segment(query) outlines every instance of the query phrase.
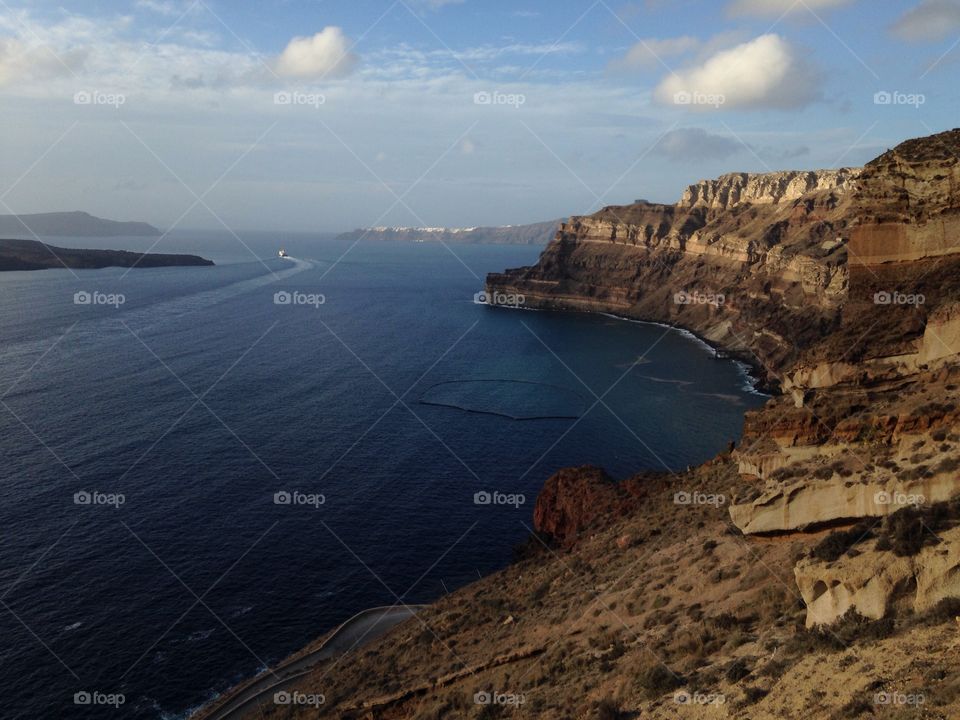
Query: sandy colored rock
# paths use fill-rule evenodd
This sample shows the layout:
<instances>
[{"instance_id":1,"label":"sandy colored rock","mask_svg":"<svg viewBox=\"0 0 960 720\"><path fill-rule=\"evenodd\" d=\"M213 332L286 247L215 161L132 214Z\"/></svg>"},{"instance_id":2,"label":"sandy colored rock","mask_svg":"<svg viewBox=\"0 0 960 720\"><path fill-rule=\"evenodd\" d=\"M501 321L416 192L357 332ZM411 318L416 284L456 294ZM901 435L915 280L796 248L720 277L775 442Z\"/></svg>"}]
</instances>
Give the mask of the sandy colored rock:
<instances>
[{"instance_id":1,"label":"sandy colored rock","mask_svg":"<svg viewBox=\"0 0 960 720\"><path fill-rule=\"evenodd\" d=\"M923 549L914 557L899 557L888 551L878 551L872 547L853 556L845 556L832 563L806 559L797 564L795 571L797 583L807 608L806 626L831 625L851 609L868 618L878 619L885 616L899 596L903 596L913 611L922 613L947 597L960 597L960 527L939 534L940 543Z\"/></svg>"}]
</instances>

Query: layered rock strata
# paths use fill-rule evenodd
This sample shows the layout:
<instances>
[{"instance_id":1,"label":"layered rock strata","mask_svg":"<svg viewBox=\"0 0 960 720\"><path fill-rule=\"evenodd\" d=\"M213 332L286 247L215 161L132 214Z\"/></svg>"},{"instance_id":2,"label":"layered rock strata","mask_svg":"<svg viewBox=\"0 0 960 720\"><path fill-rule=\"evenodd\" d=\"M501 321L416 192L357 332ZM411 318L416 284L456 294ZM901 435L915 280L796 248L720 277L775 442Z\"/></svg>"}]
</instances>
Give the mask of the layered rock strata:
<instances>
[{"instance_id":1,"label":"layered rock strata","mask_svg":"<svg viewBox=\"0 0 960 720\"><path fill-rule=\"evenodd\" d=\"M734 500L730 518L745 533L791 532L834 522L887 514L891 509L873 499L886 493L921 493L934 501L960 493L960 481L949 457L960 450L957 409L960 338L960 163L960 129L901 144L860 169L727 175L690 186L676 206L636 202L565 222L536 265L488 276L488 290L521 294L533 307L607 312L686 327L729 352L750 361L775 396L764 408L748 414L737 457L742 474L753 481L753 490Z\"/></svg>"}]
</instances>

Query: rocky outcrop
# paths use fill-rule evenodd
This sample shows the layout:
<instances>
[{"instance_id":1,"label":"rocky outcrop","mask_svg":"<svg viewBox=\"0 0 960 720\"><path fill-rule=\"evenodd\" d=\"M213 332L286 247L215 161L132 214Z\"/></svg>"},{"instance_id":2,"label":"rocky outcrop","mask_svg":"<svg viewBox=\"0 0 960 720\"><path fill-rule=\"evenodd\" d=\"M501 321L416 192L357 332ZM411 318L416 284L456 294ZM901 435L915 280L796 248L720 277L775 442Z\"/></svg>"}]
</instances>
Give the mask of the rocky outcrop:
<instances>
[{"instance_id":1,"label":"rocky outcrop","mask_svg":"<svg viewBox=\"0 0 960 720\"><path fill-rule=\"evenodd\" d=\"M810 365L801 365L786 375L783 384L783 390L791 395L797 407L802 407L806 396L811 391L852 384L875 384L925 372L954 363L960 350L960 302L947 301L928 316L922 335L914 345L914 352L864 359L857 363L844 361L822 362Z\"/></svg>"},{"instance_id":2,"label":"rocky outcrop","mask_svg":"<svg viewBox=\"0 0 960 720\"><path fill-rule=\"evenodd\" d=\"M797 563L795 574L798 586L807 609L806 626L831 625L852 609L867 618L876 619L884 617L897 602L903 602L911 610L919 612L929 609L945 598L960 596L960 527L938 533L939 542L912 556L900 557L885 550L877 550L875 540L866 549L845 555L832 563L808 558Z\"/></svg>"},{"instance_id":3,"label":"rocky outcrop","mask_svg":"<svg viewBox=\"0 0 960 720\"><path fill-rule=\"evenodd\" d=\"M561 547L570 548L582 539L588 530L592 532L635 511L654 493L664 493L670 491L669 476L654 472L639 473L621 481L613 480L603 469L591 466L561 469L547 480L537 498L533 518L534 530L544 538Z\"/></svg>"},{"instance_id":4,"label":"rocky outcrop","mask_svg":"<svg viewBox=\"0 0 960 720\"><path fill-rule=\"evenodd\" d=\"M827 190L837 190L843 192L851 188L861 172L861 168L844 168L836 170L773 172L761 174L739 173L726 174L715 180L703 180L687 188L678 205L686 207L704 206L713 209L728 210L741 203L774 204L790 202L810 193Z\"/></svg>"},{"instance_id":5,"label":"rocky outcrop","mask_svg":"<svg viewBox=\"0 0 960 720\"><path fill-rule=\"evenodd\" d=\"M607 518L620 514L626 496L619 484L600 468L589 466L575 468L567 468L559 471L547 480L536 501L533 519L534 529L561 546L568 546L574 543L582 531L601 518Z\"/></svg>"},{"instance_id":6,"label":"rocky outcrop","mask_svg":"<svg viewBox=\"0 0 960 720\"><path fill-rule=\"evenodd\" d=\"M903 503L897 502L897 498L922 498L924 502L941 502L949 500L958 493L956 471L937 473L910 481L899 480L890 474L854 478L837 475L824 479L805 477L787 482L773 483L751 502L733 504L730 508L731 520L746 534L794 531L815 528L834 521L885 516L902 509Z\"/></svg>"},{"instance_id":7,"label":"rocky outcrop","mask_svg":"<svg viewBox=\"0 0 960 720\"><path fill-rule=\"evenodd\" d=\"M860 179L855 210L860 220L858 227L852 230L850 240L851 263L873 265L889 262L907 262L957 253L960 242L960 164L956 161L960 147L960 132L953 131L929 137L908 141L867 164Z\"/></svg>"}]
</instances>

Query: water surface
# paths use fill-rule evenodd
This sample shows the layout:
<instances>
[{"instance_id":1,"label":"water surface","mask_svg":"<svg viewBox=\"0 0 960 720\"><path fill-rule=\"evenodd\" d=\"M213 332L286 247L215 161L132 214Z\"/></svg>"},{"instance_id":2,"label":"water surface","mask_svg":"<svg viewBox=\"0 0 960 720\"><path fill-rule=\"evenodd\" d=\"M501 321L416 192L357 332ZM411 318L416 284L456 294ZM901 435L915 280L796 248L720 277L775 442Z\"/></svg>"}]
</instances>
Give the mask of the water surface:
<instances>
[{"instance_id":1,"label":"water surface","mask_svg":"<svg viewBox=\"0 0 960 720\"><path fill-rule=\"evenodd\" d=\"M600 316L495 309L473 303L485 273L536 261L536 247L455 247L365 242L353 247L324 238L246 233L241 238L262 261L228 235L178 233L154 250L191 251L218 260L218 267L0 274L0 452L0 528L2 667L4 718L103 717L103 711L73 705L75 691L124 692L123 718L179 717L234 682L283 657L364 607L426 601L508 563L512 547L528 535L533 500L546 477L560 467L593 462L620 476L639 469L676 469L708 459L739 434L744 411L763 400L745 389L743 371L677 331ZM58 244L145 249L152 239L51 240ZM75 292L123 294L120 307L73 304ZM526 496L525 506L474 504L475 495L487 492ZM277 292L323 297L323 304L274 304ZM76 504L77 493L98 493L100 503L123 496L123 504ZM426 392L441 393L441 404L419 402ZM274 257L281 242L297 260Z\"/></svg>"}]
</instances>

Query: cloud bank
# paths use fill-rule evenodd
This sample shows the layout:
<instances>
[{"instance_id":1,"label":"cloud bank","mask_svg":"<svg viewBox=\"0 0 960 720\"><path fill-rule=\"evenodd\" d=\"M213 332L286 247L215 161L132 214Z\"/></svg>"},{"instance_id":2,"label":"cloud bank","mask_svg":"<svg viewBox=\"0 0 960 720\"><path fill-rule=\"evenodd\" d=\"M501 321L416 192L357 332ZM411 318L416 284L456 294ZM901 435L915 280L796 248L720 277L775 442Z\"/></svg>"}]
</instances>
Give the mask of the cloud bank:
<instances>
[{"instance_id":1,"label":"cloud bank","mask_svg":"<svg viewBox=\"0 0 960 720\"><path fill-rule=\"evenodd\" d=\"M625 71L651 68L663 65L668 58L679 56L696 49L700 46L700 41L696 38L689 36L663 39L649 38L638 42L627 51L626 55L611 62L609 68L616 71Z\"/></svg>"},{"instance_id":2,"label":"cloud bank","mask_svg":"<svg viewBox=\"0 0 960 720\"><path fill-rule=\"evenodd\" d=\"M894 23L892 30L899 38L912 42L938 41L956 33L960 28L960 0L925 0L904 14Z\"/></svg>"},{"instance_id":3,"label":"cloud bank","mask_svg":"<svg viewBox=\"0 0 960 720\"><path fill-rule=\"evenodd\" d=\"M830 10L853 4L857 0L805 0L801 2L797 0L733 0L727 8L728 14L732 16L780 16L786 14L796 14L804 12Z\"/></svg>"}]
</instances>

